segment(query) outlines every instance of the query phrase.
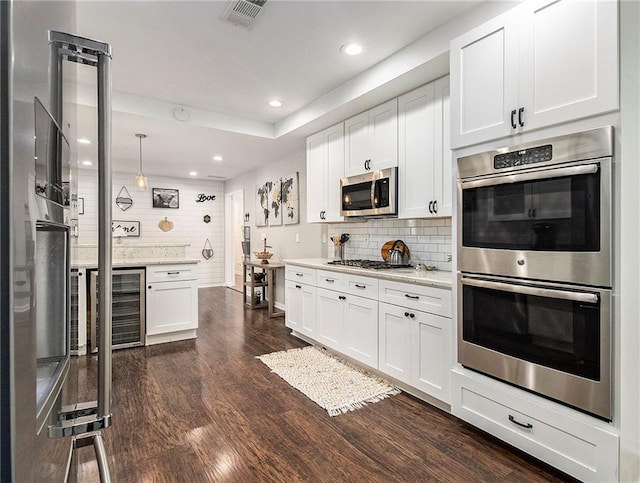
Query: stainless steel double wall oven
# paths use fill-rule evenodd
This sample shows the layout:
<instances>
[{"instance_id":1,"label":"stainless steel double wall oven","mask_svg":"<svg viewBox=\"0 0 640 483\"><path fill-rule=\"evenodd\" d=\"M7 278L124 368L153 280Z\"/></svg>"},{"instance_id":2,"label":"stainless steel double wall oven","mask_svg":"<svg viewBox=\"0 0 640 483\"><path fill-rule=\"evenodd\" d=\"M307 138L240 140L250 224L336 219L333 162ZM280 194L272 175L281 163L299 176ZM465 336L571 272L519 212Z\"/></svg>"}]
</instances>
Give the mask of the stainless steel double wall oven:
<instances>
[{"instance_id":1,"label":"stainless steel double wall oven","mask_svg":"<svg viewBox=\"0 0 640 483\"><path fill-rule=\"evenodd\" d=\"M458 360L462 365L605 419L611 420L611 362L612 330L611 301L612 272L611 265L613 127L606 127L459 158L458 203Z\"/></svg>"}]
</instances>

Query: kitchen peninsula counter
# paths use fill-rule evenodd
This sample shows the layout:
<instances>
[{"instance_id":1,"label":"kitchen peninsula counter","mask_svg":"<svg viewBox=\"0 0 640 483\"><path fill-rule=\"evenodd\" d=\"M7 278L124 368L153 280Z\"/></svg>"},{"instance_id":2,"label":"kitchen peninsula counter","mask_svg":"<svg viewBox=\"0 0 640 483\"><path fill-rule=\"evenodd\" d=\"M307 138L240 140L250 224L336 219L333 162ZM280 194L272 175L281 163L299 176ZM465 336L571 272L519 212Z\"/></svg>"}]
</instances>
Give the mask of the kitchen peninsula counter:
<instances>
[{"instance_id":1,"label":"kitchen peninsula counter","mask_svg":"<svg viewBox=\"0 0 640 483\"><path fill-rule=\"evenodd\" d=\"M112 264L113 268L136 267L142 267L156 265L166 265L189 264L199 263L200 260L196 259L178 258L158 258L154 259L140 258L131 258L127 259L113 259ZM98 266L97 259L83 260L77 259L79 260L72 260L71 267L76 268L96 269Z\"/></svg>"},{"instance_id":2,"label":"kitchen peninsula counter","mask_svg":"<svg viewBox=\"0 0 640 483\"><path fill-rule=\"evenodd\" d=\"M157 265L198 264L200 260L186 257L186 249L190 244L163 244L113 243L112 248L112 264L114 268L135 267L141 267ZM78 244L75 250L76 255L71 261L72 268L96 269L98 265L98 249L97 245Z\"/></svg>"},{"instance_id":3,"label":"kitchen peninsula counter","mask_svg":"<svg viewBox=\"0 0 640 483\"><path fill-rule=\"evenodd\" d=\"M283 260L284 263L288 265L304 267L371 277L383 280L387 280L441 288L451 289L454 275L452 272L444 271L437 271L417 270L413 268L373 269L328 264L329 259L319 258L309 258L307 259L291 259Z\"/></svg>"}]
</instances>

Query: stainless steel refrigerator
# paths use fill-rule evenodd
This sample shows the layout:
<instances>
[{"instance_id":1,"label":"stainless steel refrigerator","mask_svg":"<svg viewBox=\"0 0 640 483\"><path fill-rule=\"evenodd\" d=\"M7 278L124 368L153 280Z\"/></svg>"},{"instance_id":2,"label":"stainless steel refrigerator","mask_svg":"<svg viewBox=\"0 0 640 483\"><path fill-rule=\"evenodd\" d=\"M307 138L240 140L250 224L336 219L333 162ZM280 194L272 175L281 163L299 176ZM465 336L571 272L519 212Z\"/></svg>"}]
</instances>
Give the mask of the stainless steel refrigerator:
<instances>
[{"instance_id":1,"label":"stainless steel refrigerator","mask_svg":"<svg viewBox=\"0 0 640 483\"><path fill-rule=\"evenodd\" d=\"M76 215L73 201L77 198L76 162L72 155L78 69L80 65L95 71L98 103L98 126L99 268L104 280L101 284L101 320L111 320L111 263L110 72L111 50L108 44L75 35L75 2L30 2L1 0L0 5L0 405L0 481L64 481L74 474L74 447L94 445L102 481L110 481L109 467L101 432L111 424L111 343L110 324L102 324L96 401L78 401L78 380L76 366L70 355L70 263L75 244L73 220Z\"/></svg>"}]
</instances>

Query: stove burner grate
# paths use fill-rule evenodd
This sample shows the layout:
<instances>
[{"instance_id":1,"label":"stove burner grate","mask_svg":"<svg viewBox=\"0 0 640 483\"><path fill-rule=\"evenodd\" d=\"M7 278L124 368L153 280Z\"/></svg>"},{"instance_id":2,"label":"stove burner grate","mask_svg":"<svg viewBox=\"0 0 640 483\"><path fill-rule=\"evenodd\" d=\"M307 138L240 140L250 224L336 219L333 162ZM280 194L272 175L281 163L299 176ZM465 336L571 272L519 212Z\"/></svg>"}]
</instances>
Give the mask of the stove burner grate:
<instances>
[{"instance_id":1,"label":"stove burner grate","mask_svg":"<svg viewBox=\"0 0 640 483\"><path fill-rule=\"evenodd\" d=\"M386 262L377 260L355 259L350 260L344 259L346 260L335 260L327 262L330 265L344 266L361 268L368 269L379 270L384 269L407 268L412 268L412 266L408 264L398 265L390 264Z\"/></svg>"}]
</instances>

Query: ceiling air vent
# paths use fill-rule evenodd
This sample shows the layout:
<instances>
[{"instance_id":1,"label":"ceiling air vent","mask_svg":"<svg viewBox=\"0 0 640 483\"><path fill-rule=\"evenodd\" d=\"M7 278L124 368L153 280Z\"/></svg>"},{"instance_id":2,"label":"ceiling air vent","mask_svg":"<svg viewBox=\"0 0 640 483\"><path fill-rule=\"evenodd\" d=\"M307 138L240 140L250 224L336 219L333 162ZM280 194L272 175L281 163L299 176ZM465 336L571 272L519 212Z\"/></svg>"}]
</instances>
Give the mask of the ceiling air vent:
<instances>
[{"instance_id":1,"label":"ceiling air vent","mask_svg":"<svg viewBox=\"0 0 640 483\"><path fill-rule=\"evenodd\" d=\"M234 0L227 8L222 16L222 20L230 23L234 25L243 27L249 29L252 27L258 15L261 11L267 1L268 0Z\"/></svg>"}]
</instances>

